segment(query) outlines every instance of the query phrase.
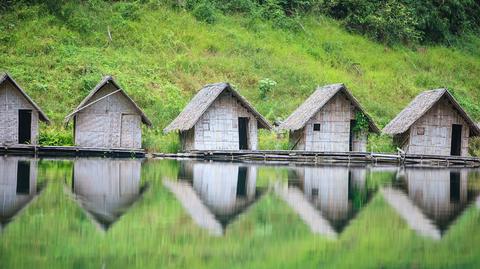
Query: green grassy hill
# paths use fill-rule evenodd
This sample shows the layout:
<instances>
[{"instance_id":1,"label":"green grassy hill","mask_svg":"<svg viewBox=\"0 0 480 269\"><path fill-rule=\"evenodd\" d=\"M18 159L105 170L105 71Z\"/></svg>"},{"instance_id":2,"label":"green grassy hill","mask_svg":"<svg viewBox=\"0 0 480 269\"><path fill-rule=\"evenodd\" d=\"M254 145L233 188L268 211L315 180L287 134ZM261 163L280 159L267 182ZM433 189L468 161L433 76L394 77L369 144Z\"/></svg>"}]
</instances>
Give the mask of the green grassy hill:
<instances>
[{"instance_id":1,"label":"green grassy hill","mask_svg":"<svg viewBox=\"0 0 480 269\"><path fill-rule=\"evenodd\" d=\"M94 0L92 3L70 4L65 8L67 16L50 15L42 6L17 7L0 15L0 69L8 71L44 110L53 121L53 126L42 128L44 143L62 143L72 131L63 128L63 119L87 94L104 75L111 73L154 122L154 129L145 131L144 144L149 150L176 150L176 136L163 136L162 130L177 114L203 84L222 81L229 81L270 120L284 119L313 92L315 85L344 82L381 127L394 117L417 93L430 88L448 87L463 106L475 119L480 120L480 38L471 36L465 38L455 46L387 47L346 31L334 20L318 16L304 16L297 22L303 26L299 31L281 30L266 22L239 15L220 16L214 24L199 22L188 12L163 5L116 2L108 4ZM259 81L265 78L273 79L277 84L264 101L260 98ZM279 147L273 135L264 134L261 138L262 147Z\"/></svg>"}]
</instances>

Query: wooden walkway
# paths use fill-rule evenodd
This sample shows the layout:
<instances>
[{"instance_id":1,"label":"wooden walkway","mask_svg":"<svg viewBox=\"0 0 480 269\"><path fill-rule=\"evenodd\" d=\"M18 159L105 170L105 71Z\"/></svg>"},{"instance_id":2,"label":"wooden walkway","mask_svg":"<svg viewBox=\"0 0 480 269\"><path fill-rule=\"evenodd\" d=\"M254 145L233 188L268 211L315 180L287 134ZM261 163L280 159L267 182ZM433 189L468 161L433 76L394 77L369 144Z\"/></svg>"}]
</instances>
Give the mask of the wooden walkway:
<instances>
[{"instance_id":1,"label":"wooden walkway","mask_svg":"<svg viewBox=\"0 0 480 269\"><path fill-rule=\"evenodd\" d=\"M137 158L141 158L145 157L145 151L142 149L135 149L117 148L113 149L103 148L93 148L69 146L47 146L25 145L12 145L10 146L0 145L0 155L17 155L34 156L57 157L124 157L129 158L133 157Z\"/></svg>"},{"instance_id":2,"label":"wooden walkway","mask_svg":"<svg viewBox=\"0 0 480 269\"><path fill-rule=\"evenodd\" d=\"M260 150L256 151L244 150L239 151L192 151L181 153L172 154L168 153L156 153L152 154L153 157L162 158L174 158L176 159L187 158L222 161L266 161L283 164L293 163L310 165L339 163L358 164L389 164L411 166L453 167L480 167L480 159L475 157L445 156L423 155L407 155L361 152L320 152L298 151L276 150Z\"/></svg>"}]
</instances>

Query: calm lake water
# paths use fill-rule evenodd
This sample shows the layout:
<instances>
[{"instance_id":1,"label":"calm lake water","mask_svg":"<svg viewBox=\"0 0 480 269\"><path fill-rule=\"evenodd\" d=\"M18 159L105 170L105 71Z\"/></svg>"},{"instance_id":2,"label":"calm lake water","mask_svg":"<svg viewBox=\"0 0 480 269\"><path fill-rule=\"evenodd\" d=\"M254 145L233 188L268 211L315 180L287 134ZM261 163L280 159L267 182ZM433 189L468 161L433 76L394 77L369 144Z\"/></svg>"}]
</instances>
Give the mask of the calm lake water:
<instances>
[{"instance_id":1,"label":"calm lake water","mask_svg":"<svg viewBox=\"0 0 480 269\"><path fill-rule=\"evenodd\" d=\"M102 159L49 160L12 157L0 157L0 268L39 267L113 268L124 267L193 267L218 268L231 267L248 268L254 265L261 267L312 268L324 264L335 267L405 267L476 267L480 261L479 233L480 229L480 169L417 168L362 166L290 166L218 162L160 160ZM394 246L396 239L405 256L400 259L393 248L390 258L388 250L375 252L385 246ZM284 257L270 258L276 253L283 253ZM356 264L355 255L362 257ZM372 248L371 254L364 248Z\"/></svg>"}]
</instances>

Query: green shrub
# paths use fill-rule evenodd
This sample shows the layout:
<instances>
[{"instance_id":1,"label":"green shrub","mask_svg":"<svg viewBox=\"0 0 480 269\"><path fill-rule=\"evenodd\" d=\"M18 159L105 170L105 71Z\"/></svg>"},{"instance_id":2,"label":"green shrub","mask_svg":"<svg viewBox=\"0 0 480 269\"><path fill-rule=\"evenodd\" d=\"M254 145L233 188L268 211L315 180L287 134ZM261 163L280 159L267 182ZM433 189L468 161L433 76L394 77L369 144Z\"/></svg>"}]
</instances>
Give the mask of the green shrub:
<instances>
[{"instance_id":1,"label":"green shrub","mask_svg":"<svg viewBox=\"0 0 480 269\"><path fill-rule=\"evenodd\" d=\"M368 138L367 149L367 151L371 152L392 153L396 153L397 151L390 136L384 135L370 134Z\"/></svg>"},{"instance_id":2,"label":"green shrub","mask_svg":"<svg viewBox=\"0 0 480 269\"><path fill-rule=\"evenodd\" d=\"M48 146L72 146L73 144L73 139L72 132L68 130L66 130L62 128L47 128L43 129L43 127L39 134L38 139L38 144Z\"/></svg>"},{"instance_id":3,"label":"green shrub","mask_svg":"<svg viewBox=\"0 0 480 269\"><path fill-rule=\"evenodd\" d=\"M157 130L147 130L143 132L143 141L142 146L150 152L176 153L181 150L181 146L179 138L177 133L173 132L166 135Z\"/></svg>"},{"instance_id":4,"label":"green shrub","mask_svg":"<svg viewBox=\"0 0 480 269\"><path fill-rule=\"evenodd\" d=\"M261 150L286 150L290 149L289 147L289 143L288 136L271 132L264 130L259 130L258 141L258 148Z\"/></svg>"},{"instance_id":5,"label":"green shrub","mask_svg":"<svg viewBox=\"0 0 480 269\"><path fill-rule=\"evenodd\" d=\"M130 20L135 20L139 18L139 5L135 3L123 2L116 4L115 7L116 9L120 14L123 19Z\"/></svg>"},{"instance_id":6,"label":"green shrub","mask_svg":"<svg viewBox=\"0 0 480 269\"><path fill-rule=\"evenodd\" d=\"M355 7L345 19L345 23L348 29L360 32L369 36L374 39L387 44L391 44L400 42L407 43L416 43L419 39L419 33L416 27L418 23L414 15L413 9L396 0L390 0L386 1L365 1L355 2Z\"/></svg>"},{"instance_id":7,"label":"green shrub","mask_svg":"<svg viewBox=\"0 0 480 269\"><path fill-rule=\"evenodd\" d=\"M390 44L398 42L409 43L420 41L424 43L437 43L444 42L450 44L453 36L457 36L469 32L479 32L480 22L480 5L477 1L467 0L445 1L428 0L424 1L398 0L392 0L382 1L376 0L364 1L348 0L344 1L338 0L326 0L321 3L321 10L335 18L343 20L347 28L354 31L359 32L385 43Z\"/></svg>"},{"instance_id":8,"label":"green shrub","mask_svg":"<svg viewBox=\"0 0 480 269\"><path fill-rule=\"evenodd\" d=\"M361 133L365 131L368 131L369 127L369 120L366 115L359 111L355 113L355 125L353 128L353 132L356 133Z\"/></svg>"},{"instance_id":9,"label":"green shrub","mask_svg":"<svg viewBox=\"0 0 480 269\"><path fill-rule=\"evenodd\" d=\"M469 144L468 151L471 156L480 157L480 137L471 137L469 140Z\"/></svg>"},{"instance_id":10,"label":"green shrub","mask_svg":"<svg viewBox=\"0 0 480 269\"><path fill-rule=\"evenodd\" d=\"M199 4L193 9L192 13L195 18L199 21L202 21L211 24L215 23L217 19L217 13L215 8L210 2L206 1Z\"/></svg>"}]
</instances>

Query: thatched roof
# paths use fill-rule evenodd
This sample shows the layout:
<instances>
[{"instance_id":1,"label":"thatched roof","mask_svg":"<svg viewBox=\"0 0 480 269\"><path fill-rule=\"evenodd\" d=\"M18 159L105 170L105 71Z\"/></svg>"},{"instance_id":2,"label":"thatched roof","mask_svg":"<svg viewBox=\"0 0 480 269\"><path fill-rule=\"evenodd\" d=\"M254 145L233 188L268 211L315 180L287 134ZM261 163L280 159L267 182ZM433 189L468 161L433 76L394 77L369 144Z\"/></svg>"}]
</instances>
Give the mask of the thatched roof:
<instances>
[{"instance_id":1,"label":"thatched roof","mask_svg":"<svg viewBox=\"0 0 480 269\"><path fill-rule=\"evenodd\" d=\"M471 130L476 134L480 134L480 130L473 120L463 109L447 89L441 88L442 89L437 89L426 91L416 96L416 98L393 119L383 130L384 133L392 135L400 134L404 133L419 119L443 97L447 98L454 107L470 126Z\"/></svg>"},{"instance_id":2,"label":"thatched roof","mask_svg":"<svg viewBox=\"0 0 480 269\"><path fill-rule=\"evenodd\" d=\"M191 129L210 106L222 92L229 91L240 103L243 106L255 116L258 121L260 128L271 130L271 126L265 118L260 113L255 110L251 104L227 83L216 83L204 86L187 105L184 109L164 130L165 134L172 131L185 131Z\"/></svg>"},{"instance_id":3,"label":"thatched roof","mask_svg":"<svg viewBox=\"0 0 480 269\"><path fill-rule=\"evenodd\" d=\"M73 116L84 109L89 106L89 102L97 92L101 90L104 86L110 83L118 90L118 93L122 94L134 107L140 115L143 123L150 127L153 126L151 122L142 110L125 92L111 76L105 76L94 88L89 94L88 96L84 98L82 102L78 105L76 109L65 118L65 122L68 123ZM95 100L92 101L95 102Z\"/></svg>"},{"instance_id":4,"label":"thatched roof","mask_svg":"<svg viewBox=\"0 0 480 269\"><path fill-rule=\"evenodd\" d=\"M289 130L294 131L303 128L309 120L323 108L337 93L342 92L358 110L362 112L368 119L371 130L376 133L380 132L379 128L376 125L371 117L365 111L357 100L348 90L344 84L333 84L317 88L313 94L308 97L306 101L295 110L278 128L280 130Z\"/></svg>"},{"instance_id":5,"label":"thatched roof","mask_svg":"<svg viewBox=\"0 0 480 269\"><path fill-rule=\"evenodd\" d=\"M1 75L0 80L0 84L2 84L6 81L8 80L26 99L37 111L39 114L39 119L44 122L48 124L50 124L50 120L49 119L46 115L41 109L28 95L18 84L8 73L5 73Z\"/></svg>"}]
</instances>

